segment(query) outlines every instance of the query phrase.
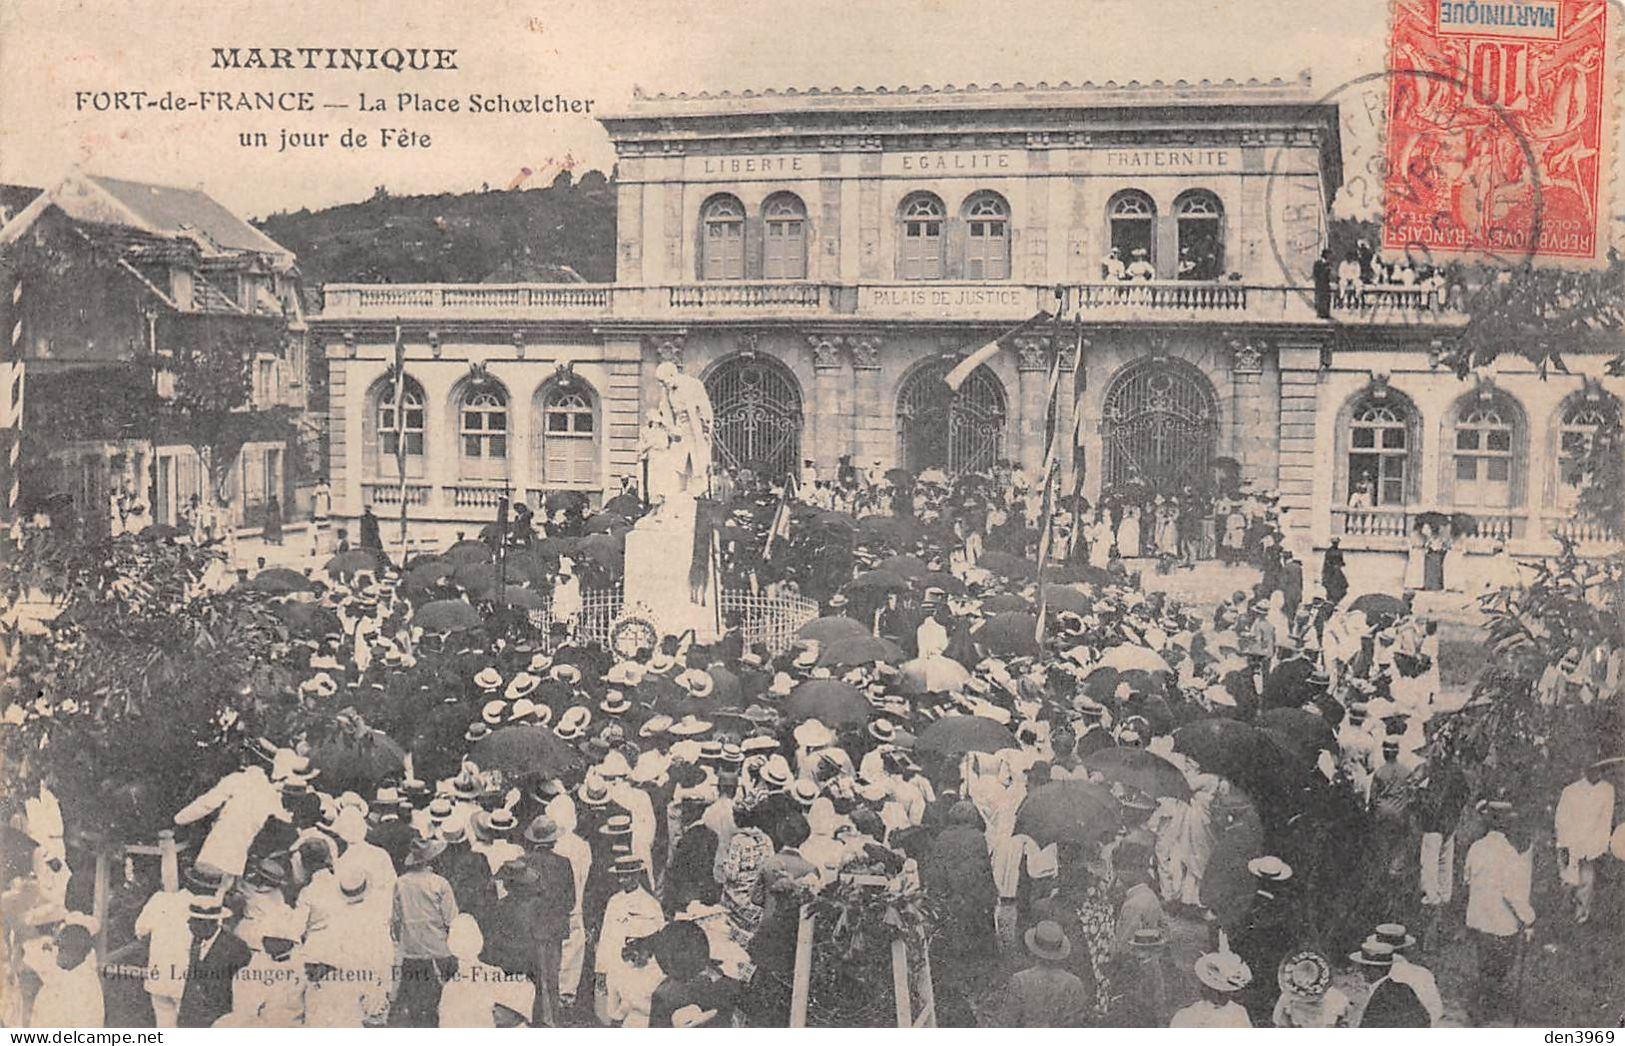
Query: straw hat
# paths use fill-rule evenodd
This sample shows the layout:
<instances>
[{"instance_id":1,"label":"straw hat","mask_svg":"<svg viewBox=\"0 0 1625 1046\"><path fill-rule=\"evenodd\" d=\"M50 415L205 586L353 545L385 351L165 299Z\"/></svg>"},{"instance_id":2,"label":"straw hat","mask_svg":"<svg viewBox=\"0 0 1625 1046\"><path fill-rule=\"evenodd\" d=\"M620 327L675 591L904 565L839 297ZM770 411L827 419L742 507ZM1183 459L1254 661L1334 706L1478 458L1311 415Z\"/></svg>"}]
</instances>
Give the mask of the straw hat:
<instances>
[{"instance_id":1,"label":"straw hat","mask_svg":"<svg viewBox=\"0 0 1625 1046\"><path fill-rule=\"evenodd\" d=\"M1063 960L1070 956L1073 945L1059 924L1051 920L1043 920L1025 932L1024 937L1027 948L1035 957L1053 961Z\"/></svg>"},{"instance_id":2,"label":"straw hat","mask_svg":"<svg viewBox=\"0 0 1625 1046\"><path fill-rule=\"evenodd\" d=\"M1325 957L1315 951L1307 950L1291 955L1283 960L1278 969L1278 983L1283 993L1305 998L1316 998L1324 995L1331 985L1331 968Z\"/></svg>"},{"instance_id":3,"label":"straw hat","mask_svg":"<svg viewBox=\"0 0 1625 1046\"><path fill-rule=\"evenodd\" d=\"M1248 966L1232 952L1216 952L1202 955L1195 964L1194 973L1200 983L1213 990L1226 993L1240 991L1252 982L1252 974Z\"/></svg>"}]
</instances>

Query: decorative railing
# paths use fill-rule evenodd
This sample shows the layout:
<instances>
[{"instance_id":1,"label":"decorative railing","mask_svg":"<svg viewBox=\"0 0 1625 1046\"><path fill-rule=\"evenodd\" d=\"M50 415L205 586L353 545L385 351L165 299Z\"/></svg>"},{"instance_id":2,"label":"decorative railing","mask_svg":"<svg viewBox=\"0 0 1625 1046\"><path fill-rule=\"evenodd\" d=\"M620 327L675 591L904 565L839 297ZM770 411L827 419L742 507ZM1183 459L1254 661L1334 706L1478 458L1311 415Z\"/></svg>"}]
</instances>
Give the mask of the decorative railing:
<instances>
[{"instance_id":1,"label":"decorative railing","mask_svg":"<svg viewBox=\"0 0 1625 1046\"><path fill-rule=\"evenodd\" d=\"M1247 306L1247 288L1244 284L1197 281L1119 281L1107 283L1077 285L1071 289L1074 298L1073 307L1083 310L1124 306L1149 309L1208 311L1227 311L1244 310Z\"/></svg>"},{"instance_id":2,"label":"decorative railing","mask_svg":"<svg viewBox=\"0 0 1625 1046\"><path fill-rule=\"evenodd\" d=\"M803 309L818 309L825 302L824 285L805 283L740 283L718 282L672 286L668 288L667 303L673 309L731 308L768 308L781 307Z\"/></svg>"},{"instance_id":3,"label":"decorative railing","mask_svg":"<svg viewBox=\"0 0 1625 1046\"><path fill-rule=\"evenodd\" d=\"M1440 311L1445 306L1443 290L1433 288L1378 285L1368 285L1352 290L1335 289L1332 298L1332 308L1338 311L1370 311L1393 310L1416 312Z\"/></svg>"},{"instance_id":4,"label":"decorative railing","mask_svg":"<svg viewBox=\"0 0 1625 1046\"><path fill-rule=\"evenodd\" d=\"M1548 533L1579 544L1592 543L1618 543L1625 539L1625 529L1618 525L1598 520L1574 516L1546 520Z\"/></svg>"},{"instance_id":5,"label":"decorative railing","mask_svg":"<svg viewBox=\"0 0 1625 1046\"><path fill-rule=\"evenodd\" d=\"M1504 512L1500 513L1468 510L1468 514L1472 516L1475 528L1475 537L1492 542L1503 542L1521 539L1526 535L1526 516L1520 513Z\"/></svg>"},{"instance_id":6,"label":"decorative railing","mask_svg":"<svg viewBox=\"0 0 1625 1046\"><path fill-rule=\"evenodd\" d=\"M392 506L401 506L403 499L403 487L398 483L363 483L363 498L365 502L377 505ZM404 487L404 501L409 507L425 506L429 504L432 487L427 484L409 483Z\"/></svg>"},{"instance_id":7,"label":"decorative railing","mask_svg":"<svg viewBox=\"0 0 1625 1046\"><path fill-rule=\"evenodd\" d=\"M762 643L776 656L794 645L797 630L818 616L819 608L815 601L799 596L769 596L740 591L726 591L721 594L721 609L725 620L737 620L746 648ZM609 648L615 624L624 610L624 597L620 587L611 589L583 592L580 611L571 620L564 622L566 631L556 636L549 631L554 623L551 597L544 597L542 606L528 611L531 625L544 635L543 643L549 650L565 641L571 633Z\"/></svg>"},{"instance_id":8,"label":"decorative railing","mask_svg":"<svg viewBox=\"0 0 1625 1046\"><path fill-rule=\"evenodd\" d=\"M1334 533L1340 536L1361 537L1403 538L1408 534L1409 512L1404 508L1349 508L1333 508Z\"/></svg>"},{"instance_id":9,"label":"decorative railing","mask_svg":"<svg viewBox=\"0 0 1625 1046\"><path fill-rule=\"evenodd\" d=\"M450 505L454 508L465 509L496 509L503 498L509 495L509 488L499 484L455 484L444 486Z\"/></svg>"}]
</instances>

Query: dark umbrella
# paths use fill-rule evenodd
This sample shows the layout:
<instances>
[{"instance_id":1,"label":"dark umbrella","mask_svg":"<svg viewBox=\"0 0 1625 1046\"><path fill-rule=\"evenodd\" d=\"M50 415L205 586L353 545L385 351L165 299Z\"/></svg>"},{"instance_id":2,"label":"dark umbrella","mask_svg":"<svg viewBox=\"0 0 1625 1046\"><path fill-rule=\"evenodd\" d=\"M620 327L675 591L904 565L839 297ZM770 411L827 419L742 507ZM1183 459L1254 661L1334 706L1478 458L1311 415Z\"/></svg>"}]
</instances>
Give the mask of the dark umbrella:
<instances>
[{"instance_id":1,"label":"dark umbrella","mask_svg":"<svg viewBox=\"0 0 1625 1046\"><path fill-rule=\"evenodd\" d=\"M1251 795L1259 797L1260 809L1267 823L1278 825L1298 807L1303 789L1309 782L1312 764L1282 738L1239 721L1221 718L1200 719L1177 729L1173 735L1174 749L1191 757L1202 770L1228 779Z\"/></svg>"},{"instance_id":2,"label":"dark umbrella","mask_svg":"<svg viewBox=\"0 0 1625 1046\"><path fill-rule=\"evenodd\" d=\"M534 775L546 778L560 777L578 770L584 760L582 754L558 737L549 729L535 725L514 725L500 728L473 746L471 758L483 770L499 770L512 775Z\"/></svg>"},{"instance_id":3,"label":"dark umbrella","mask_svg":"<svg viewBox=\"0 0 1625 1046\"><path fill-rule=\"evenodd\" d=\"M930 588L940 588L945 594L956 595L962 595L965 591L965 585L960 579L952 575L940 571L928 573L916 580L916 586L923 591Z\"/></svg>"},{"instance_id":4,"label":"dark umbrella","mask_svg":"<svg viewBox=\"0 0 1625 1046\"><path fill-rule=\"evenodd\" d=\"M720 665L716 665L706 670L714 681L714 690L710 699L719 707L736 708L743 707L741 681L736 673Z\"/></svg>"},{"instance_id":5,"label":"dark umbrella","mask_svg":"<svg viewBox=\"0 0 1625 1046\"><path fill-rule=\"evenodd\" d=\"M955 760L971 751L992 752L1017 747L1016 739L1006 727L984 716L954 715L935 720L920 731L915 742L915 752L932 753Z\"/></svg>"},{"instance_id":6,"label":"dark umbrella","mask_svg":"<svg viewBox=\"0 0 1625 1046\"><path fill-rule=\"evenodd\" d=\"M901 577L888 571L880 570L871 570L860 574L845 586L848 593L871 593L904 592L910 589L909 583Z\"/></svg>"},{"instance_id":7,"label":"dark umbrella","mask_svg":"<svg viewBox=\"0 0 1625 1046\"><path fill-rule=\"evenodd\" d=\"M1086 613L1091 609L1093 600L1077 589L1057 584L1044 584L1043 595L1049 612L1064 612L1068 611L1080 614Z\"/></svg>"},{"instance_id":8,"label":"dark umbrella","mask_svg":"<svg viewBox=\"0 0 1625 1046\"><path fill-rule=\"evenodd\" d=\"M138 536L146 539L161 540L173 539L179 536L182 532L174 526L167 524L149 524L140 531Z\"/></svg>"},{"instance_id":9,"label":"dark umbrella","mask_svg":"<svg viewBox=\"0 0 1625 1046\"><path fill-rule=\"evenodd\" d=\"M993 551L983 553L978 560L978 566L992 573L1013 579L1030 579L1036 575L1037 566L1035 562L1004 552Z\"/></svg>"},{"instance_id":10,"label":"dark umbrella","mask_svg":"<svg viewBox=\"0 0 1625 1046\"><path fill-rule=\"evenodd\" d=\"M643 506L639 498L631 494L619 494L605 503L603 507L603 512L614 513L628 519L635 519L643 514Z\"/></svg>"},{"instance_id":11,"label":"dark umbrella","mask_svg":"<svg viewBox=\"0 0 1625 1046\"><path fill-rule=\"evenodd\" d=\"M602 533L585 536L576 542L576 551L604 566L613 566L624 558L625 541L624 534ZM676 554L688 555L691 550L678 550Z\"/></svg>"},{"instance_id":12,"label":"dark umbrella","mask_svg":"<svg viewBox=\"0 0 1625 1046\"><path fill-rule=\"evenodd\" d=\"M446 599L433 601L418 609L413 618L413 623L430 632L459 631L478 627L484 622L478 611L471 605L461 600Z\"/></svg>"},{"instance_id":13,"label":"dark umbrella","mask_svg":"<svg viewBox=\"0 0 1625 1046\"><path fill-rule=\"evenodd\" d=\"M406 571L402 584L425 588L432 587L454 574L454 566L437 557L417 562Z\"/></svg>"},{"instance_id":14,"label":"dark umbrella","mask_svg":"<svg viewBox=\"0 0 1625 1046\"><path fill-rule=\"evenodd\" d=\"M379 557L372 550L355 549L339 553L328 560L324 568L327 573L334 576L347 577L361 571L376 571L379 567Z\"/></svg>"},{"instance_id":15,"label":"dark umbrella","mask_svg":"<svg viewBox=\"0 0 1625 1046\"><path fill-rule=\"evenodd\" d=\"M1035 637L1037 618L1034 614L1006 612L994 615L979 629L971 634L971 639L988 653L1003 656L1037 656L1040 652L1040 646Z\"/></svg>"},{"instance_id":16,"label":"dark umbrella","mask_svg":"<svg viewBox=\"0 0 1625 1046\"><path fill-rule=\"evenodd\" d=\"M913 483L914 477L910 471L904 468L895 467L887 470L884 474L885 479L894 486L905 487Z\"/></svg>"},{"instance_id":17,"label":"dark umbrella","mask_svg":"<svg viewBox=\"0 0 1625 1046\"><path fill-rule=\"evenodd\" d=\"M784 704L784 715L788 721L797 722L815 718L829 725L854 725L866 722L874 715L871 705L855 687L839 680L821 679L801 683L793 689Z\"/></svg>"},{"instance_id":18,"label":"dark umbrella","mask_svg":"<svg viewBox=\"0 0 1625 1046\"><path fill-rule=\"evenodd\" d=\"M494 557L490 547L482 542L470 539L457 542L444 553L443 559L455 566L467 563L476 563L489 561Z\"/></svg>"},{"instance_id":19,"label":"dark umbrella","mask_svg":"<svg viewBox=\"0 0 1625 1046\"><path fill-rule=\"evenodd\" d=\"M343 632L338 618L334 612L317 604L305 602L281 602L274 607L273 611L287 626L294 635L314 637Z\"/></svg>"},{"instance_id":20,"label":"dark umbrella","mask_svg":"<svg viewBox=\"0 0 1625 1046\"><path fill-rule=\"evenodd\" d=\"M1105 569L1084 564L1063 564L1046 573L1059 583L1085 583L1097 585L1109 585L1122 584L1122 579Z\"/></svg>"},{"instance_id":21,"label":"dark umbrella","mask_svg":"<svg viewBox=\"0 0 1625 1046\"><path fill-rule=\"evenodd\" d=\"M612 512L599 512L585 521L583 528L583 534L609 533L616 530L629 528L630 524L627 519L620 515Z\"/></svg>"},{"instance_id":22,"label":"dark umbrella","mask_svg":"<svg viewBox=\"0 0 1625 1046\"><path fill-rule=\"evenodd\" d=\"M839 640L849 638L865 637L871 634L870 630L855 619L842 616L830 616L815 619L802 626L795 632L798 638L818 641L821 646L831 644Z\"/></svg>"},{"instance_id":23,"label":"dark umbrella","mask_svg":"<svg viewBox=\"0 0 1625 1046\"><path fill-rule=\"evenodd\" d=\"M889 640L868 635L839 639L833 643L821 646L818 665L828 667L863 665L881 661L897 664L903 660L903 652L897 644Z\"/></svg>"},{"instance_id":24,"label":"dark umbrella","mask_svg":"<svg viewBox=\"0 0 1625 1046\"><path fill-rule=\"evenodd\" d=\"M1338 752L1335 729L1323 715L1300 708L1287 707L1267 710L1257 717L1256 725L1283 738L1301 754L1311 759L1315 758L1321 749Z\"/></svg>"},{"instance_id":25,"label":"dark umbrella","mask_svg":"<svg viewBox=\"0 0 1625 1046\"><path fill-rule=\"evenodd\" d=\"M1424 526L1430 526L1437 530L1451 523L1452 519L1450 515L1436 511L1428 511L1418 514L1413 521L1413 530L1419 530Z\"/></svg>"},{"instance_id":26,"label":"dark umbrella","mask_svg":"<svg viewBox=\"0 0 1625 1046\"><path fill-rule=\"evenodd\" d=\"M1014 831L1028 836L1041 846L1063 841L1080 842L1104 840L1119 830L1122 823L1120 806L1107 789L1092 782L1068 779L1042 785L1023 800L1017 812Z\"/></svg>"},{"instance_id":27,"label":"dark umbrella","mask_svg":"<svg viewBox=\"0 0 1625 1046\"><path fill-rule=\"evenodd\" d=\"M930 572L926 563L918 557L911 555L895 555L877 564L877 569L887 571L900 577L907 578L920 578L926 576Z\"/></svg>"},{"instance_id":28,"label":"dark umbrella","mask_svg":"<svg viewBox=\"0 0 1625 1046\"><path fill-rule=\"evenodd\" d=\"M1025 598L1015 593L1007 592L997 594L982 601L981 608L985 613L994 614L1011 612L1018 613L1027 613L1033 609L1031 602Z\"/></svg>"},{"instance_id":29,"label":"dark umbrella","mask_svg":"<svg viewBox=\"0 0 1625 1046\"><path fill-rule=\"evenodd\" d=\"M405 751L400 744L376 729L342 730L312 748L308 756L312 767L320 770L323 789L336 793L350 788L369 790L385 779L399 774L403 766Z\"/></svg>"},{"instance_id":30,"label":"dark umbrella","mask_svg":"<svg viewBox=\"0 0 1625 1046\"><path fill-rule=\"evenodd\" d=\"M911 519L894 516L869 516L857 521L856 525L860 540L877 540L896 546L912 545L923 531L920 524Z\"/></svg>"},{"instance_id":31,"label":"dark umbrella","mask_svg":"<svg viewBox=\"0 0 1625 1046\"><path fill-rule=\"evenodd\" d=\"M552 559L534 550L509 551L504 561L508 582L526 581L546 587L557 566L556 559Z\"/></svg>"},{"instance_id":32,"label":"dark umbrella","mask_svg":"<svg viewBox=\"0 0 1625 1046\"><path fill-rule=\"evenodd\" d=\"M1356 598L1350 605L1350 610L1363 612L1368 618L1375 615L1397 616L1406 613L1405 603L1397 597L1382 593L1367 593Z\"/></svg>"},{"instance_id":33,"label":"dark umbrella","mask_svg":"<svg viewBox=\"0 0 1625 1046\"><path fill-rule=\"evenodd\" d=\"M555 490L546 494L543 502L545 510L550 513L575 507L584 508L588 502L586 495L581 491L569 490Z\"/></svg>"},{"instance_id":34,"label":"dark umbrella","mask_svg":"<svg viewBox=\"0 0 1625 1046\"><path fill-rule=\"evenodd\" d=\"M493 562L469 562L457 566L451 578L463 589L472 594L484 594L496 586L498 579L498 566Z\"/></svg>"},{"instance_id":35,"label":"dark umbrella","mask_svg":"<svg viewBox=\"0 0 1625 1046\"><path fill-rule=\"evenodd\" d=\"M1109 780L1121 782L1153 798L1167 797L1187 801L1193 792L1179 768L1169 761L1145 749L1125 747L1100 748L1084 757L1083 763L1090 770L1099 773Z\"/></svg>"},{"instance_id":36,"label":"dark umbrella","mask_svg":"<svg viewBox=\"0 0 1625 1046\"><path fill-rule=\"evenodd\" d=\"M490 602L497 605L529 610L542 608L544 604L543 597L533 590L519 585L509 584L499 591L494 589L485 598Z\"/></svg>"},{"instance_id":37,"label":"dark umbrella","mask_svg":"<svg viewBox=\"0 0 1625 1046\"><path fill-rule=\"evenodd\" d=\"M278 567L264 570L244 584L245 589L272 594L283 594L302 591L311 591L316 587L312 581L296 571L286 568Z\"/></svg>"}]
</instances>

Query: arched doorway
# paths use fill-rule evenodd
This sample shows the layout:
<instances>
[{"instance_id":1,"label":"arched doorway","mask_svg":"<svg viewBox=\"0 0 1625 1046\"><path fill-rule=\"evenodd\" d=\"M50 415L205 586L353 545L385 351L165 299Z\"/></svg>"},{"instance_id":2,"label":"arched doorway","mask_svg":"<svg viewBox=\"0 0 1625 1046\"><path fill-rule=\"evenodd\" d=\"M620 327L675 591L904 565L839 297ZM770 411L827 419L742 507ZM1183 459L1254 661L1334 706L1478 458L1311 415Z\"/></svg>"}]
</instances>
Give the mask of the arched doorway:
<instances>
[{"instance_id":1,"label":"arched doorway","mask_svg":"<svg viewBox=\"0 0 1625 1046\"><path fill-rule=\"evenodd\" d=\"M1114 378L1105 395L1102 426L1103 450L1102 489L1142 483L1155 491L1177 491L1187 485L1200 488L1206 484L1216 452L1219 413L1212 384L1195 366L1180 360L1150 357L1129 364Z\"/></svg>"},{"instance_id":2,"label":"arched doorway","mask_svg":"<svg viewBox=\"0 0 1625 1046\"><path fill-rule=\"evenodd\" d=\"M723 362L704 380L715 418L715 444L719 465L730 469L748 468L771 480L796 471L800 463L800 438L803 420L801 392L795 378L781 363L765 356L740 356Z\"/></svg>"},{"instance_id":3,"label":"arched doorway","mask_svg":"<svg viewBox=\"0 0 1625 1046\"><path fill-rule=\"evenodd\" d=\"M900 464L916 474L930 467L940 467L952 474L989 470L1001 458L1007 413L1005 395L1001 382L985 365L976 369L955 393L943 380L954 361L943 361L917 369L901 384L897 409Z\"/></svg>"}]
</instances>

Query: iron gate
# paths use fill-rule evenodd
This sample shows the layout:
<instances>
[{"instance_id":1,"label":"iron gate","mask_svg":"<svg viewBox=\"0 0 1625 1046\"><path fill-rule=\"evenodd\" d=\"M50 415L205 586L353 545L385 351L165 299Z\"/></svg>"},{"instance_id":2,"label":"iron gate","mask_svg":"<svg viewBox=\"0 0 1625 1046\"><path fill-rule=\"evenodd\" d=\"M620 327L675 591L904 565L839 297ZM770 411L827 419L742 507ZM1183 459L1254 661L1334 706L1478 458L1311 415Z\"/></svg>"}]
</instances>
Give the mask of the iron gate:
<instances>
[{"instance_id":1,"label":"iron gate","mask_svg":"<svg viewBox=\"0 0 1625 1046\"><path fill-rule=\"evenodd\" d=\"M779 362L758 357L733 359L722 364L706 379L705 386L713 407L716 430L714 444L721 466L738 469L747 468L773 479L798 470L800 462L800 438L803 420L801 395L795 379Z\"/></svg>"},{"instance_id":2,"label":"iron gate","mask_svg":"<svg viewBox=\"0 0 1625 1046\"><path fill-rule=\"evenodd\" d=\"M952 474L990 470L1002 455L1006 410L1004 391L997 377L985 365L974 371L955 393L943 380L953 361L918 369L904 383L899 393L898 406L899 462L916 474L930 467L940 467Z\"/></svg>"},{"instance_id":3,"label":"iron gate","mask_svg":"<svg viewBox=\"0 0 1625 1046\"><path fill-rule=\"evenodd\" d=\"M1137 480L1157 491L1177 491L1187 484L1202 487L1213 460L1217 433L1217 408L1213 387L1199 369L1180 360L1144 359L1129 365L1107 390L1103 414L1104 459L1103 484L1107 488Z\"/></svg>"}]
</instances>

